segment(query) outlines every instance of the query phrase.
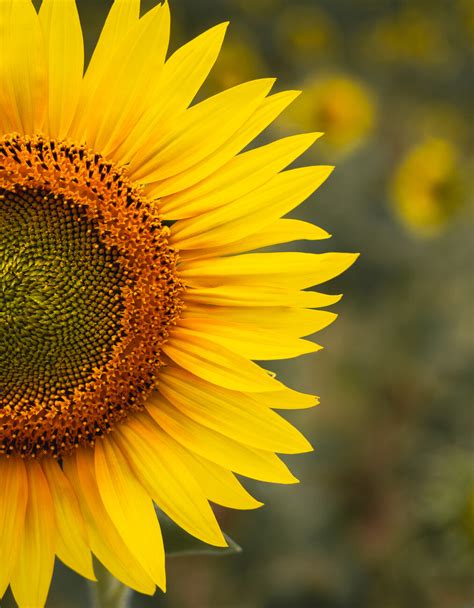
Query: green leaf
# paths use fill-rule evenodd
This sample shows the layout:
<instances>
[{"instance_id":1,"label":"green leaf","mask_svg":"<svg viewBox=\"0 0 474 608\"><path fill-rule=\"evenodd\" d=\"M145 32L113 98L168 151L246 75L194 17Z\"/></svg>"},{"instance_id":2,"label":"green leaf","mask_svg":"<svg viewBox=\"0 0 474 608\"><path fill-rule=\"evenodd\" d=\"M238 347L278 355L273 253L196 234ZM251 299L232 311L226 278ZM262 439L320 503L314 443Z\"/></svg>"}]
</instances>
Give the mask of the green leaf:
<instances>
[{"instance_id":1,"label":"green leaf","mask_svg":"<svg viewBox=\"0 0 474 608\"><path fill-rule=\"evenodd\" d=\"M211 546L204 543L187 533L180 528L165 514L162 511L155 507L161 526L163 534L166 553L167 557L176 557L186 555L211 555L215 556L236 554L242 552L242 548L231 538L227 534L223 534L229 546L224 548Z\"/></svg>"}]
</instances>

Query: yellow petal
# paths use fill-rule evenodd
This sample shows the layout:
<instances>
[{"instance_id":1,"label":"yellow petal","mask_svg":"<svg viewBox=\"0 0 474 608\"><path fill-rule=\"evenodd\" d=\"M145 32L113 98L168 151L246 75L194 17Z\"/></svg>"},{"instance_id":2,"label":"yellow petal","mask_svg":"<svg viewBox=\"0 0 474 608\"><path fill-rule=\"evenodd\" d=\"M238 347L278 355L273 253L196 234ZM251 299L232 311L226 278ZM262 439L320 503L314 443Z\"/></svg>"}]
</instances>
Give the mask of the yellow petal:
<instances>
[{"instance_id":1,"label":"yellow petal","mask_svg":"<svg viewBox=\"0 0 474 608\"><path fill-rule=\"evenodd\" d=\"M98 490L94 464L94 453L92 449L80 449L72 456L64 459L64 470L76 492L85 521L89 539L93 552L106 568L119 580L129 587L141 593L153 595L155 591L155 584L136 559L120 536L105 508Z\"/></svg>"},{"instance_id":2,"label":"yellow petal","mask_svg":"<svg viewBox=\"0 0 474 608\"><path fill-rule=\"evenodd\" d=\"M165 590L166 586L163 542L159 522L150 496L136 478L123 454L110 435L106 440L97 442L95 449L95 466L99 491L104 505L110 517L121 536L138 561L152 579L161 589Z\"/></svg>"},{"instance_id":3,"label":"yellow petal","mask_svg":"<svg viewBox=\"0 0 474 608\"><path fill-rule=\"evenodd\" d=\"M233 157L211 174L200 176L201 180L187 185L192 187L183 188L186 184L175 184L172 192L167 197L160 185L150 190L150 196L161 196L160 207L166 216L178 219L192 217L234 201L266 183L270 178L286 167L303 153L320 137L322 133L311 133L288 137ZM289 91L272 96L265 100L261 111L267 110L267 105L281 112L296 96L296 92Z\"/></svg>"},{"instance_id":4,"label":"yellow petal","mask_svg":"<svg viewBox=\"0 0 474 608\"><path fill-rule=\"evenodd\" d=\"M106 70L110 59L121 45L130 32L138 23L140 8L140 0L114 0L100 35L87 69L84 81L84 89L95 89L103 74Z\"/></svg>"},{"instance_id":5,"label":"yellow petal","mask_svg":"<svg viewBox=\"0 0 474 608\"><path fill-rule=\"evenodd\" d=\"M92 559L82 515L76 495L69 481L56 460L43 459L42 467L48 481L54 505L57 530L56 553L65 564L86 578L95 580L92 564Z\"/></svg>"},{"instance_id":6,"label":"yellow petal","mask_svg":"<svg viewBox=\"0 0 474 608\"><path fill-rule=\"evenodd\" d=\"M163 398L154 395L146 402L146 408L158 424L177 441L193 452L232 471L245 476L263 481L287 484L295 483L298 481L290 472L285 464L274 453L247 446L235 441L197 423L183 414Z\"/></svg>"},{"instance_id":7,"label":"yellow petal","mask_svg":"<svg viewBox=\"0 0 474 608\"><path fill-rule=\"evenodd\" d=\"M274 83L274 79L261 79L238 85L203 101L171 120L161 137L154 136L152 141L144 145L142 154L138 154L131 162L128 171L129 176L134 180L146 183L162 180L185 171L219 149L252 115ZM226 120L221 119L226 115Z\"/></svg>"},{"instance_id":8,"label":"yellow petal","mask_svg":"<svg viewBox=\"0 0 474 608\"><path fill-rule=\"evenodd\" d=\"M266 330L262 328L222 319L195 317L188 317L178 322L178 327L186 329L198 338L210 339L237 354L250 359L259 360L269 360L286 359L321 350L321 346L309 341L299 339L286 333L283 326L279 329Z\"/></svg>"},{"instance_id":9,"label":"yellow petal","mask_svg":"<svg viewBox=\"0 0 474 608\"><path fill-rule=\"evenodd\" d=\"M1 0L0 5L0 128L3 133L17 132L21 134L30 134L42 128L45 118L48 95L46 62L42 34L37 14L31 0Z\"/></svg>"},{"instance_id":10,"label":"yellow petal","mask_svg":"<svg viewBox=\"0 0 474 608\"><path fill-rule=\"evenodd\" d=\"M48 482L39 463L31 459L26 466L28 481L28 498L24 523L24 528L20 543L19 557L11 575L11 588L16 601L21 608L42 608L45 604L52 578L55 556L56 526L54 511L54 507Z\"/></svg>"},{"instance_id":11,"label":"yellow petal","mask_svg":"<svg viewBox=\"0 0 474 608\"><path fill-rule=\"evenodd\" d=\"M45 126L45 133L51 137L60 138L65 138L75 113L80 94L84 64L84 53L82 31L75 0L43 0L39 13L39 19L45 42L45 50L49 68L49 88L48 111Z\"/></svg>"},{"instance_id":12,"label":"yellow petal","mask_svg":"<svg viewBox=\"0 0 474 608\"><path fill-rule=\"evenodd\" d=\"M224 281L231 284L260 285L301 289L325 282L339 275L354 263L359 255L344 253L329 253L317 254L293 252L244 254L236 256L189 262L180 266L179 271L181 278L189 285L200 288L205 287L219 287Z\"/></svg>"},{"instance_id":13,"label":"yellow petal","mask_svg":"<svg viewBox=\"0 0 474 608\"><path fill-rule=\"evenodd\" d=\"M180 260L187 260L201 259L251 251L270 246L300 240L318 240L330 238L331 235L321 228L308 222L292 219L279 219L255 233L239 240L221 244L210 248L196 249L184 251L180 251ZM169 240L173 243L173 237Z\"/></svg>"},{"instance_id":14,"label":"yellow petal","mask_svg":"<svg viewBox=\"0 0 474 608\"><path fill-rule=\"evenodd\" d=\"M263 99L249 119L242 124L235 134L219 147L215 153L208 156L185 171L158 182L150 184L146 189L147 194L152 198L161 197L160 208L166 217L171 217L168 213L166 195L176 193L201 181L215 172L255 139L266 127L270 125L281 112L294 100L298 93L294 91L287 91ZM172 213L172 218L187 217L181 214L181 209L178 209L178 215Z\"/></svg>"},{"instance_id":15,"label":"yellow petal","mask_svg":"<svg viewBox=\"0 0 474 608\"><path fill-rule=\"evenodd\" d=\"M202 338L185 329L179 328L172 331L172 336L163 348L164 352L177 364L199 377L203 378L209 382L232 389L256 392L277 390L280 384L256 364L234 353L228 349L208 339Z\"/></svg>"},{"instance_id":16,"label":"yellow petal","mask_svg":"<svg viewBox=\"0 0 474 608\"><path fill-rule=\"evenodd\" d=\"M298 453L311 451L311 447L307 440L289 423L266 406L258 403L258 393L254 396L213 386L177 368L170 368L160 375L159 390L164 397L184 414L199 423L231 438L259 449L282 453Z\"/></svg>"},{"instance_id":17,"label":"yellow petal","mask_svg":"<svg viewBox=\"0 0 474 608\"><path fill-rule=\"evenodd\" d=\"M318 166L295 169L278 174L261 187L257 188L247 195L217 209L193 218L177 222L173 227L172 234L172 242L180 249L195 249L209 247L242 239L253 233L257 233L263 228L286 214L300 204L324 182L332 171L333 167Z\"/></svg>"},{"instance_id":18,"label":"yellow petal","mask_svg":"<svg viewBox=\"0 0 474 608\"><path fill-rule=\"evenodd\" d=\"M228 546L208 502L200 487L183 459L183 448L171 440L156 424L148 414L142 415L138 414L130 418L119 430L117 441L125 454L140 481L160 508L180 526L191 534L207 543L218 546Z\"/></svg>"},{"instance_id":19,"label":"yellow petal","mask_svg":"<svg viewBox=\"0 0 474 608\"><path fill-rule=\"evenodd\" d=\"M138 119L154 100L155 89L158 85L169 41L170 19L168 3L164 3L155 7L145 15L126 37L109 62L107 69L97 87L87 99L88 106L84 116L85 124L85 136L87 143L107 157L113 158L113 152L129 132Z\"/></svg>"},{"instance_id":20,"label":"yellow petal","mask_svg":"<svg viewBox=\"0 0 474 608\"><path fill-rule=\"evenodd\" d=\"M9 584L12 571L17 559L21 541L22 541L26 507L28 495L28 483L23 459L15 458L6 458L2 456L0 460L0 554L1 558L0 577L0 600Z\"/></svg>"},{"instance_id":21,"label":"yellow petal","mask_svg":"<svg viewBox=\"0 0 474 608\"><path fill-rule=\"evenodd\" d=\"M256 307L285 306L307 308L318 308L332 305L340 301L342 295L329 295L311 291L293 291L280 287L252 286L251 290L246 285L228 285L220 287L204 287L200 289L189 289L186 294L186 302L191 303L222 306Z\"/></svg>"},{"instance_id":22,"label":"yellow petal","mask_svg":"<svg viewBox=\"0 0 474 608\"><path fill-rule=\"evenodd\" d=\"M183 314L183 319L206 316L214 320L222 320L253 326L253 332L261 330L283 331L289 335L300 337L311 335L330 325L337 318L337 314L328 311L283 307L236 307L228 306L214 307L193 304L187 307Z\"/></svg>"},{"instance_id":23,"label":"yellow petal","mask_svg":"<svg viewBox=\"0 0 474 608\"><path fill-rule=\"evenodd\" d=\"M135 155L153 137L153 133L160 135L163 129L163 121L184 111L189 105L202 85L214 63L219 53L228 23L222 23L212 28L177 50L166 62L162 71L155 101L131 129L129 134L125 134L125 139L114 153L114 160L120 164L127 164Z\"/></svg>"},{"instance_id":24,"label":"yellow petal","mask_svg":"<svg viewBox=\"0 0 474 608\"><path fill-rule=\"evenodd\" d=\"M189 466L205 494L210 501L219 505L235 509L245 510L258 508L264 504L258 501L249 494L231 471L225 468L183 448L183 452L186 456Z\"/></svg>"},{"instance_id":25,"label":"yellow petal","mask_svg":"<svg viewBox=\"0 0 474 608\"><path fill-rule=\"evenodd\" d=\"M284 410L291 409L303 409L313 407L319 404L319 398L315 396L298 392L285 386L284 390L265 393L260 393L258 396L258 400L259 404L264 405L273 409L280 409Z\"/></svg>"}]
</instances>

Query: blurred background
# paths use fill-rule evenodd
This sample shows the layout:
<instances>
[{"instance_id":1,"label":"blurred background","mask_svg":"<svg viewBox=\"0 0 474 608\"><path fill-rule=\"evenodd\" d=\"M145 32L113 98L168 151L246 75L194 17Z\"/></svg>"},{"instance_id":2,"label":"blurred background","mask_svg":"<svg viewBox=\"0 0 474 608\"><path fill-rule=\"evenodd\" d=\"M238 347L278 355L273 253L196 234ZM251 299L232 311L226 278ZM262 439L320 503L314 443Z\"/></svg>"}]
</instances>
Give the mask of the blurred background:
<instances>
[{"instance_id":1,"label":"blurred background","mask_svg":"<svg viewBox=\"0 0 474 608\"><path fill-rule=\"evenodd\" d=\"M322 352L273 366L288 385L321 396L319 408L287 414L315 445L315 453L288 459L301 484L287 487L244 482L266 506L256 512L219 512L223 527L244 549L242 554L224 557L200 556L168 560L169 592L150 598L135 595L132 606L148 608L468 608L474 603L474 496L472 442L472 356L474 351L472 250L473 234L473 85L474 2L462 0L172 0L173 49L219 21L232 21L223 52L202 95L210 94L248 79L278 75L277 89L302 88L304 93L261 141L309 129L326 133L300 163L336 164L336 170L327 183L293 215L317 223L334 235L331 241L298 245L309 251L337 250L362 252L357 265L325 290L346 295L336 307L341 318L316 338L326 347ZM58 565L48 607L85 607L89 605L83 580ZM111 1L78 0L89 54ZM144 11L155 3L143 0ZM77 589L75 605L69 590Z\"/></svg>"}]
</instances>

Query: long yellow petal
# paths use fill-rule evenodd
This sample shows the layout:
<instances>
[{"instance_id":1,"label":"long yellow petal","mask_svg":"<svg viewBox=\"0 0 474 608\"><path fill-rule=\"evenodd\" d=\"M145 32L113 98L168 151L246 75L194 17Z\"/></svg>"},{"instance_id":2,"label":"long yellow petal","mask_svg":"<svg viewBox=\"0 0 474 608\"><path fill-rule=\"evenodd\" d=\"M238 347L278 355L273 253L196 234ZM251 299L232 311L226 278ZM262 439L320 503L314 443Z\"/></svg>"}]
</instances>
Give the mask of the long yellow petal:
<instances>
[{"instance_id":1,"label":"long yellow petal","mask_svg":"<svg viewBox=\"0 0 474 608\"><path fill-rule=\"evenodd\" d=\"M224 320L253 327L254 333L260 330L283 331L290 336L304 337L315 333L333 323L338 316L334 313L326 311L285 307L235 307L229 306L213 307L202 305L188 305L183 314L183 319L196 317L200 318L204 316L214 320Z\"/></svg>"},{"instance_id":2,"label":"long yellow petal","mask_svg":"<svg viewBox=\"0 0 474 608\"><path fill-rule=\"evenodd\" d=\"M150 576L139 563L120 536L105 508L98 490L94 464L94 451L88 448L78 450L76 454L64 460L64 470L76 492L85 521L89 539L93 552L106 568L119 580L129 587L141 593L154 595L156 587Z\"/></svg>"},{"instance_id":3,"label":"long yellow petal","mask_svg":"<svg viewBox=\"0 0 474 608\"><path fill-rule=\"evenodd\" d=\"M56 553L65 564L86 578L95 580L92 563L92 559L83 518L76 495L69 481L56 461L44 459L42 467L48 481L54 505L57 530Z\"/></svg>"},{"instance_id":4,"label":"long yellow petal","mask_svg":"<svg viewBox=\"0 0 474 608\"><path fill-rule=\"evenodd\" d=\"M294 100L298 93L294 91L286 91L263 99L250 118L242 124L235 134L219 147L215 153L211 154L185 171L158 182L150 184L146 189L147 194L152 198L161 197L160 208L164 216L171 217L168 213L166 195L178 192L203 180L215 172L252 142L264 129L268 127L283 110ZM186 217L181 214L177 215L173 214L172 218Z\"/></svg>"},{"instance_id":5,"label":"long yellow petal","mask_svg":"<svg viewBox=\"0 0 474 608\"><path fill-rule=\"evenodd\" d=\"M236 241L257 232L274 221L285 215L301 203L325 181L332 171L333 167L318 166L295 169L281 173L271 179L264 185L254 190L249 194L215 210L190 219L177 222L173 229L173 243L180 249L195 249L216 246L223 242L229 242Z\"/></svg>"},{"instance_id":6,"label":"long yellow petal","mask_svg":"<svg viewBox=\"0 0 474 608\"><path fill-rule=\"evenodd\" d=\"M48 95L46 61L42 34L37 14L31 0L1 0L0 5L0 130L4 133L17 132L21 134L29 134L42 129L45 120Z\"/></svg>"},{"instance_id":7,"label":"long yellow petal","mask_svg":"<svg viewBox=\"0 0 474 608\"><path fill-rule=\"evenodd\" d=\"M249 286L261 285L302 289L323 283L339 275L352 265L357 258L358 254L340 253L327 253L317 254L293 252L244 254L236 256L189 262L180 266L179 271L181 277L188 285L199 288L206 287L218 287L225 281L234 285L244 284Z\"/></svg>"},{"instance_id":8,"label":"long yellow petal","mask_svg":"<svg viewBox=\"0 0 474 608\"><path fill-rule=\"evenodd\" d=\"M193 452L205 458L239 474L262 481L287 484L297 483L297 479L292 475L286 465L272 452L261 450L239 443L196 422L183 414L163 398L154 395L146 402L146 408L158 424L177 441Z\"/></svg>"},{"instance_id":9,"label":"long yellow petal","mask_svg":"<svg viewBox=\"0 0 474 608\"><path fill-rule=\"evenodd\" d=\"M281 287L254 286L250 289L244 285L227 285L220 287L204 287L200 289L189 289L186 294L186 301L190 303L223 306L256 307L285 306L307 308L318 308L332 305L340 301L342 295L329 295L312 291L301 291L291 290Z\"/></svg>"},{"instance_id":10,"label":"long yellow petal","mask_svg":"<svg viewBox=\"0 0 474 608\"><path fill-rule=\"evenodd\" d=\"M155 7L140 20L137 26L124 40L110 61L107 69L97 87L88 100L89 106L85 118L85 136L87 143L107 157L114 158L113 152L143 113L154 100L155 89L158 85L164 63L169 40L170 24L169 6L166 2Z\"/></svg>"},{"instance_id":11,"label":"long yellow petal","mask_svg":"<svg viewBox=\"0 0 474 608\"><path fill-rule=\"evenodd\" d=\"M182 448L170 440L169 436L162 431L148 414L139 414L128 420L126 424L121 426L117 435L117 441L125 454L140 481L160 508L180 526L191 534L207 543L218 546L227 546L213 512L203 492L183 459Z\"/></svg>"},{"instance_id":12,"label":"long yellow petal","mask_svg":"<svg viewBox=\"0 0 474 608\"><path fill-rule=\"evenodd\" d=\"M165 215L174 219L186 218L195 216L233 201L261 186L296 159L320 137L322 133L310 133L285 138L230 158L225 164L216 167L220 170L206 176L199 175L200 179L190 183L174 183L172 192L166 196L161 184L151 188L149 195L161 197L160 207ZM274 95L265 100L260 112L266 111L273 106L280 113L296 96L296 92L290 91ZM258 113L256 124L260 124Z\"/></svg>"},{"instance_id":13,"label":"long yellow petal","mask_svg":"<svg viewBox=\"0 0 474 608\"><path fill-rule=\"evenodd\" d=\"M28 462L26 469L28 480L28 498L25 516L24 528L20 543L19 557L17 560L11 576L11 588L15 599L21 608L42 608L45 604L52 578L55 556L56 526L53 502L48 482L39 463L32 460Z\"/></svg>"},{"instance_id":14,"label":"long yellow petal","mask_svg":"<svg viewBox=\"0 0 474 608\"><path fill-rule=\"evenodd\" d=\"M47 135L57 138L65 138L75 113L81 89L84 65L84 52L82 31L75 0L43 0L39 13L39 19L45 42L45 50L49 68L49 87L48 110L44 131Z\"/></svg>"},{"instance_id":15,"label":"long yellow petal","mask_svg":"<svg viewBox=\"0 0 474 608\"><path fill-rule=\"evenodd\" d=\"M1 558L0 577L0 599L2 598L10 581L11 574L18 557L19 548L22 541L25 516L28 494L28 483L23 459L15 458L6 458L2 456L0 460L0 554Z\"/></svg>"},{"instance_id":16,"label":"long yellow petal","mask_svg":"<svg viewBox=\"0 0 474 608\"><path fill-rule=\"evenodd\" d=\"M178 328L173 330L171 339L164 345L163 350L174 362L197 376L201 377L214 384L237 390L253 391L257 392L278 390L280 384L256 364L224 347L208 339L198 336L186 329Z\"/></svg>"},{"instance_id":17,"label":"long yellow petal","mask_svg":"<svg viewBox=\"0 0 474 608\"><path fill-rule=\"evenodd\" d=\"M184 111L191 103L215 62L220 51L228 23L222 23L212 28L177 50L166 62L162 71L155 101L131 129L129 134L125 134L125 139L113 155L116 162L120 164L127 164L135 155L152 138L154 133L160 135L163 129L163 122Z\"/></svg>"},{"instance_id":18,"label":"long yellow petal","mask_svg":"<svg viewBox=\"0 0 474 608\"><path fill-rule=\"evenodd\" d=\"M121 450L110 435L105 441L99 441L95 447L95 466L99 491L106 510L122 538L136 558L155 583L162 589L166 590L166 583L163 540L157 516L150 496L136 478Z\"/></svg>"},{"instance_id":19,"label":"long yellow petal","mask_svg":"<svg viewBox=\"0 0 474 608\"><path fill-rule=\"evenodd\" d=\"M140 0L114 0L87 68L82 84L80 98L75 116L69 131L69 136L73 139L81 142L85 141L87 127L91 129L92 122L97 132L97 125L100 120L102 112L97 112L97 108L94 104L95 95L104 79L110 71L110 66L119 51L132 32L137 32L140 7Z\"/></svg>"},{"instance_id":20,"label":"long yellow petal","mask_svg":"<svg viewBox=\"0 0 474 608\"><path fill-rule=\"evenodd\" d=\"M235 353L244 357L255 360L274 360L291 358L321 350L322 347L312 342L295 337L285 331L283 325L279 330L258 328L224 319L220 319L189 316L178 321L178 327L185 329L198 338L209 339L216 343L221 345Z\"/></svg>"},{"instance_id":21,"label":"long yellow petal","mask_svg":"<svg viewBox=\"0 0 474 608\"><path fill-rule=\"evenodd\" d=\"M140 10L140 0L114 0L97 42L86 72L84 82L85 88L94 89L97 85L106 69L111 56L115 53L132 29L137 26Z\"/></svg>"},{"instance_id":22,"label":"long yellow petal","mask_svg":"<svg viewBox=\"0 0 474 608\"><path fill-rule=\"evenodd\" d=\"M231 471L225 468L183 448L183 454L185 454L190 468L205 494L210 501L216 504L230 508L243 510L259 508L263 503L258 501L249 494Z\"/></svg>"},{"instance_id":23,"label":"long yellow petal","mask_svg":"<svg viewBox=\"0 0 474 608\"><path fill-rule=\"evenodd\" d=\"M275 221L267 226L262 228L259 232L229 243L225 242L211 248L195 249L180 252L180 259L185 260L189 260L202 259L252 251L266 247L298 240L320 240L330 238L331 235L321 228L313 224L301 220L291 219L280 219ZM169 242L174 242L172 237Z\"/></svg>"},{"instance_id":24,"label":"long yellow petal","mask_svg":"<svg viewBox=\"0 0 474 608\"><path fill-rule=\"evenodd\" d=\"M144 145L142 152L131 161L128 172L131 179L145 183L162 180L185 171L219 149L252 115L274 84L274 79L261 79L238 85L207 99L192 107L172 121L161 137L154 136L152 141ZM226 120L222 120L222 116L226 116Z\"/></svg>"},{"instance_id":25,"label":"long yellow petal","mask_svg":"<svg viewBox=\"0 0 474 608\"><path fill-rule=\"evenodd\" d=\"M281 384L279 390L261 393L248 393L241 391L226 391L226 394L233 395L237 395L236 399L240 399L275 409L304 409L313 407L319 404L319 399L315 396L299 392ZM164 381L168 382L168 376L180 380L194 383L197 379L194 375L179 367L169 365L162 369L160 375L160 381ZM201 384L205 383L203 379L198 379ZM219 389L221 394L224 389ZM157 388L160 390L160 383ZM216 386L212 386L213 391ZM229 397L231 401L235 399Z\"/></svg>"},{"instance_id":26,"label":"long yellow petal","mask_svg":"<svg viewBox=\"0 0 474 608\"><path fill-rule=\"evenodd\" d=\"M184 414L199 423L238 441L260 449L282 453L299 453L311 451L311 447L307 440L296 429L280 416L264 405L258 403L258 394L253 397L240 392L227 390L220 387L215 387L176 368L172 368L160 376L159 391L164 397Z\"/></svg>"}]
</instances>

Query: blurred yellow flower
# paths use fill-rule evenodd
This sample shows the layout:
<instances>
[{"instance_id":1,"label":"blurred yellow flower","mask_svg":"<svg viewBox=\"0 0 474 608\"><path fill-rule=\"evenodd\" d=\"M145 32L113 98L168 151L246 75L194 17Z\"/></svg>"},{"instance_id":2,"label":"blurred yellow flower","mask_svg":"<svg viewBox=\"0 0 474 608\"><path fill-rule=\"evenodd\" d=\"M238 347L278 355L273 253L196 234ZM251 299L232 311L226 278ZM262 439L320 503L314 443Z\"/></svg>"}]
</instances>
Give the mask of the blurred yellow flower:
<instances>
[{"instance_id":1,"label":"blurred yellow flower","mask_svg":"<svg viewBox=\"0 0 474 608\"><path fill-rule=\"evenodd\" d=\"M325 136L322 141L330 148L332 154L336 153L343 154L349 152L361 142L372 130L375 118L375 102L369 89L359 81L352 77L343 75L330 75L320 78L316 78L304 85L305 92L290 109L289 118L300 127L304 129L316 129L324 132Z\"/></svg>"},{"instance_id":2,"label":"blurred yellow flower","mask_svg":"<svg viewBox=\"0 0 474 608\"><path fill-rule=\"evenodd\" d=\"M410 150L397 169L395 173L391 187L392 196L396 211L403 223L416 233L423 236L434 236L442 230L463 204L464 181L462 172L459 166L459 152L451 142L443 139L430 138Z\"/></svg>"}]
</instances>

